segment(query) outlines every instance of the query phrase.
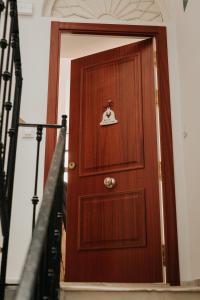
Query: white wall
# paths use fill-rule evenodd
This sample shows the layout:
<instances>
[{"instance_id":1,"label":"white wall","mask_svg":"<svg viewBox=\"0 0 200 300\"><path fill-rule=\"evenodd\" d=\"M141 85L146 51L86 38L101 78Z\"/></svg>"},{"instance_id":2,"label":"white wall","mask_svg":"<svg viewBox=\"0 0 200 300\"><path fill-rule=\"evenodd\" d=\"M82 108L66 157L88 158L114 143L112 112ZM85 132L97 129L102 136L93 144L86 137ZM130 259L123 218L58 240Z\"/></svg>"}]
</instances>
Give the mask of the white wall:
<instances>
[{"instance_id":1,"label":"white wall","mask_svg":"<svg viewBox=\"0 0 200 300\"><path fill-rule=\"evenodd\" d=\"M165 5L167 18L170 76L174 155L177 211L178 231L181 279L186 280L200 278L200 263L199 259L200 247L200 240L198 234L198 228L200 228L200 220L199 216L200 206L199 201L200 195L198 177L198 171L200 167L200 144L198 136L199 128L198 117L200 102L198 97L199 93L200 63L199 57L200 49L200 40L198 14L200 10L200 0L189 0L187 12L184 14L182 10L182 1L162 0ZM42 0L34 0L34 12L34 16L20 17L20 30L24 81L21 117L29 122L46 122L47 91L50 33L50 19L41 17ZM33 189L30 179L33 178L34 169L33 158L33 151L34 139L22 139L23 134L21 130L18 149L18 158L16 176L11 239L9 256L8 281L14 281L18 280L30 236L31 200ZM187 138L183 139L183 130L187 131ZM42 181L43 174L42 170L40 176ZM39 190L41 195L42 185Z\"/></svg>"},{"instance_id":2,"label":"white wall","mask_svg":"<svg viewBox=\"0 0 200 300\"><path fill-rule=\"evenodd\" d=\"M50 21L40 17L42 4L40 0L34 0L34 16L21 16L19 25L20 27L20 35L23 75L24 79L23 86L21 112L21 117L27 122L39 122L46 123L47 88L48 78L49 53L50 33ZM33 181L35 169L35 131L32 131L33 138L23 138L24 130L20 129L17 159L14 195L10 245L8 270L7 277L7 281L12 282L18 281L21 270L31 235L32 206L31 199L33 195ZM44 142L42 142L41 163L43 165L44 151ZM43 183L43 171L41 168L40 173L40 183ZM39 184L39 190L40 200L42 193L42 184Z\"/></svg>"},{"instance_id":3,"label":"white wall","mask_svg":"<svg viewBox=\"0 0 200 300\"><path fill-rule=\"evenodd\" d=\"M177 36L178 56L180 80L181 102L182 110L183 128L185 135L183 147L184 153L185 177L185 186L187 202L188 226L190 253L190 258L191 278L200 278L200 262L199 258L200 248L200 240L199 236L200 220L199 216L200 210L200 191L199 187L200 181L199 171L200 167L200 141L199 137L200 127L200 120L199 116L200 108L200 91L199 87L200 69L200 20L199 16L200 12L200 0L189 0L186 12L184 13L181 8L181 4L179 1L175 6L173 5L177 30Z\"/></svg>"},{"instance_id":4,"label":"white wall","mask_svg":"<svg viewBox=\"0 0 200 300\"><path fill-rule=\"evenodd\" d=\"M70 90L70 86L71 66L71 59L68 57L61 57L60 60L60 66L59 83L59 87L58 106L58 123L61 118L63 114L66 114L68 117L69 115L69 108Z\"/></svg>"}]
</instances>

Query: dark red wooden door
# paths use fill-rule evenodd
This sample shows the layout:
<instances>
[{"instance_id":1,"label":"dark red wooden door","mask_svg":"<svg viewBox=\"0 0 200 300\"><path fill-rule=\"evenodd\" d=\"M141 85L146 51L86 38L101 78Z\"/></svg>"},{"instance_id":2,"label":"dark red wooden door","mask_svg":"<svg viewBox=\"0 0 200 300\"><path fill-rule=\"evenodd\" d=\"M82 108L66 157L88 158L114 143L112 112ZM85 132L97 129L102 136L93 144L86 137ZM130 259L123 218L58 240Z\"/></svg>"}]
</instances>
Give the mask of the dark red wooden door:
<instances>
[{"instance_id":1,"label":"dark red wooden door","mask_svg":"<svg viewBox=\"0 0 200 300\"><path fill-rule=\"evenodd\" d=\"M69 170L67 216L66 273L66 281L103 282L162 282L162 269L159 196L155 106L152 39L113 49L71 61L70 135L69 144L69 161L76 164L75 169ZM113 178L116 184L110 189L104 185L105 178ZM104 113L104 123L110 123L112 116L118 122L108 125L100 125Z\"/></svg>"}]
</instances>

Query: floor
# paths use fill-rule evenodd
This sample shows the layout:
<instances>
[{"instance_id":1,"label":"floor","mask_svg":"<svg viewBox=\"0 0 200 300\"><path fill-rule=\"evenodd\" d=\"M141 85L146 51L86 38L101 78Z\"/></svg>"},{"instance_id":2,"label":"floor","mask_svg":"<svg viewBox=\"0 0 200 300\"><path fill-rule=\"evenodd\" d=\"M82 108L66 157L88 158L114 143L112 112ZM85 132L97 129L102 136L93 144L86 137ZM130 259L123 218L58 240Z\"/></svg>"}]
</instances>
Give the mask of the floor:
<instances>
[{"instance_id":1,"label":"floor","mask_svg":"<svg viewBox=\"0 0 200 300\"><path fill-rule=\"evenodd\" d=\"M200 300L200 287L188 286L171 287L171 286L163 284L134 284L100 283L74 283L72 282L68 283L64 282L66 283L61 283L61 300L114 300L112 299L119 300L176 300Z\"/></svg>"},{"instance_id":2,"label":"floor","mask_svg":"<svg viewBox=\"0 0 200 300\"><path fill-rule=\"evenodd\" d=\"M16 288L16 286L12 285L8 286L7 285L5 296L5 300L12 300L14 296Z\"/></svg>"},{"instance_id":3,"label":"floor","mask_svg":"<svg viewBox=\"0 0 200 300\"><path fill-rule=\"evenodd\" d=\"M168 285L164 284L154 283L156 284L140 284L118 283L91 283L61 282L61 300L69 299L82 300L99 299L104 300L104 299L108 300L110 295L112 300L113 298L122 300L131 299L149 300L154 299L177 299L177 300L181 299L187 300L200 299L200 286L190 286L172 287ZM5 300L12 300L17 286L11 285L6 288L6 295Z\"/></svg>"}]
</instances>

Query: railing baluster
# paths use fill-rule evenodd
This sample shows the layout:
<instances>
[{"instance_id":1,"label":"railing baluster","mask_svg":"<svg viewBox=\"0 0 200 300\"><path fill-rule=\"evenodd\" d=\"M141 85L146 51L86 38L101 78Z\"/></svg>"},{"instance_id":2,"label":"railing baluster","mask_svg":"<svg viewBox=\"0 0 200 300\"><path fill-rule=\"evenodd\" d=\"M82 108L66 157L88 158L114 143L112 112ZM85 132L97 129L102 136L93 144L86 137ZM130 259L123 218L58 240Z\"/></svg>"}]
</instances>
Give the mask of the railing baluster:
<instances>
[{"instance_id":1,"label":"railing baluster","mask_svg":"<svg viewBox=\"0 0 200 300\"><path fill-rule=\"evenodd\" d=\"M10 69L11 77L9 83L9 88L7 101L4 106L5 106L6 114L5 130L4 141L4 149L7 149L7 140L8 136L7 131L8 133L9 119L9 115L12 108L11 96L12 86L13 70L14 64L13 59L12 57L11 64L11 71ZM3 166L5 166L5 161L6 151L4 151L3 154Z\"/></svg>"},{"instance_id":2,"label":"railing baluster","mask_svg":"<svg viewBox=\"0 0 200 300\"><path fill-rule=\"evenodd\" d=\"M7 233L5 237L4 236L3 246L3 250L1 268L1 272L0 287L3 286L1 291L0 289L0 295L1 296L2 293L2 298L0 297L0 299L5 299L4 298L5 288L5 283L7 263L8 249L9 238L10 224L10 220L12 204L13 189L14 181L15 166L16 156L17 143L18 131L18 125L17 127L19 116L19 110L21 99L21 85L22 83L20 79L19 79L16 86L15 93L15 101L13 109L13 116L11 129L9 131L10 140L10 144L8 158L8 163L6 181L6 190L5 199L4 199L6 203L6 212L5 210L7 221L6 219L7 227Z\"/></svg>"},{"instance_id":3,"label":"railing baluster","mask_svg":"<svg viewBox=\"0 0 200 300\"><path fill-rule=\"evenodd\" d=\"M4 62L4 56L6 47L7 49L8 43L8 42L6 38L7 24L8 19L8 15L9 1L7 0L6 3L5 12L4 23L3 32L3 36L0 42L1 51L0 68L0 93L1 95L2 78L2 74ZM1 122L0 131L0 139L1 141L2 133L3 124L2 120L2 116L4 109L3 103L2 102L1 115L1 119L0 124Z\"/></svg>"},{"instance_id":4,"label":"railing baluster","mask_svg":"<svg viewBox=\"0 0 200 300\"><path fill-rule=\"evenodd\" d=\"M0 43L1 52L0 57L0 90L1 108L0 117L1 115L0 124L0 185L1 189L0 196L0 214L3 237L3 244L0 279L0 299L3 300L5 292L5 284L7 264L9 238L10 224L13 190L15 166L18 131L18 124L21 101L22 78L21 65L21 61L19 45L18 23L17 8L17 0L7 0L5 3L5 10L4 7L4 2L0 0L0 12L2 18L2 12L4 9L4 19L3 34ZM9 118L12 105L13 107L11 127L8 131L8 129L10 122ZM13 86L12 74L14 74L15 69L15 81ZM11 96L14 89L13 104L11 101ZM2 88L2 84L4 80L3 91ZM8 141L8 134L9 136L9 144Z\"/></svg>"},{"instance_id":5,"label":"railing baluster","mask_svg":"<svg viewBox=\"0 0 200 300\"><path fill-rule=\"evenodd\" d=\"M37 127L37 133L36 137L37 143L36 160L35 178L34 190L34 194L32 198L33 209L32 224L32 233L35 227L36 213L36 208L39 201L38 194L37 195L38 185L38 176L39 166L40 150L40 146L42 139L43 126L39 125Z\"/></svg>"},{"instance_id":6,"label":"railing baluster","mask_svg":"<svg viewBox=\"0 0 200 300\"><path fill-rule=\"evenodd\" d=\"M4 81L4 88L3 93L2 106L1 121L2 125L0 134L0 138L2 136L2 132L4 120L4 116L5 108L4 110L6 98L7 93L7 89L8 83L11 79L11 72L9 72L10 57L11 43L11 38L13 23L13 15L11 12L11 22L9 36L9 41L7 45L7 54L5 70L2 74L2 77Z\"/></svg>"},{"instance_id":7,"label":"railing baluster","mask_svg":"<svg viewBox=\"0 0 200 300\"><path fill-rule=\"evenodd\" d=\"M6 65L5 70L2 75L4 82L4 88L2 102L2 103L1 123L2 123L0 134L0 139L2 135L3 128L4 126L4 135L3 154L3 165L5 164L5 160L7 141L7 136L9 117L9 113L12 107L12 102L11 104L10 100L12 85L13 65L13 55L11 55L11 46L13 27L13 21L15 14L15 10L12 4L10 7L10 19L11 17L9 35L7 47L7 52ZM4 125L4 115L6 112L6 121ZM8 96L7 93L7 87L8 89ZM6 100L6 95L7 97L7 103Z\"/></svg>"},{"instance_id":8,"label":"railing baluster","mask_svg":"<svg viewBox=\"0 0 200 300\"><path fill-rule=\"evenodd\" d=\"M5 5L3 0L0 0L0 22L1 20L2 13L5 8Z\"/></svg>"}]
</instances>

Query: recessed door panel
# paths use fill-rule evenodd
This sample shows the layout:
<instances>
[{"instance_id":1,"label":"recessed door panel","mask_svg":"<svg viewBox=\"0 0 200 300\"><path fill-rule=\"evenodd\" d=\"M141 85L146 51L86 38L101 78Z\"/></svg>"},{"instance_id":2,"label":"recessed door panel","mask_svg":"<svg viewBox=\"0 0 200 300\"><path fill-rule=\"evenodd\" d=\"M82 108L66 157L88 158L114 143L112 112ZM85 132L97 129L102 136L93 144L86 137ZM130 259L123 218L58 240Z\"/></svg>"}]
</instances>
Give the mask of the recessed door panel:
<instances>
[{"instance_id":1,"label":"recessed door panel","mask_svg":"<svg viewBox=\"0 0 200 300\"><path fill-rule=\"evenodd\" d=\"M143 132L142 109L141 63L140 54L130 57L101 63L82 70L81 99L81 129L80 157L80 175L89 175L93 173L108 172L115 169L116 170L141 168L144 166L143 147ZM109 101L111 101L111 107L115 114L117 123L109 126L100 126L103 114Z\"/></svg>"},{"instance_id":2,"label":"recessed door panel","mask_svg":"<svg viewBox=\"0 0 200 300\"><path fill-rule=\"evenodd\" d=\"M146 247L146 214L145 195L144 191L136 191L138 192L121 193L105 195L100 195L84 197L81 197L79 201L79 229L78 246L79 250L106 249L130 247Z\"/></svg>"}]
</instances>

